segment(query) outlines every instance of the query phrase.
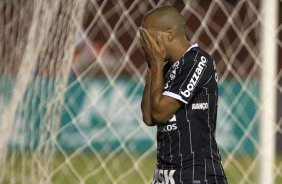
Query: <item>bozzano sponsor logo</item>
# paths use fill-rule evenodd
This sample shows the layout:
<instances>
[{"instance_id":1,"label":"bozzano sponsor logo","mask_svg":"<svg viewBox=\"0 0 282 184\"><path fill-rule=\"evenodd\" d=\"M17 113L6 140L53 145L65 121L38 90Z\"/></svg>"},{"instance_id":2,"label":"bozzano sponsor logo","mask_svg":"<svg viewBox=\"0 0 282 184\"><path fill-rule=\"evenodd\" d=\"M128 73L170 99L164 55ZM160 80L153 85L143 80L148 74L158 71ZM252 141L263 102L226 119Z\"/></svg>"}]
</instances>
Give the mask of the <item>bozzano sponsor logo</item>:
<instances>
[{"instance_id":1,"label":"bozzano sponsor logo","mask_svg":"<svg viewBox=\"0 0 282 184\"><path fill-rule=\"evenodd\" d=\"M187 97L187 98L191 96L191 93L194 89L199 79L203 72L206 67L207 63L207 59L203 56L201 56L201 61L199 63L186 88L187 88L186 90L182 91L181 90L181 94L185 97Z\"/></svg>"}]
</instances>

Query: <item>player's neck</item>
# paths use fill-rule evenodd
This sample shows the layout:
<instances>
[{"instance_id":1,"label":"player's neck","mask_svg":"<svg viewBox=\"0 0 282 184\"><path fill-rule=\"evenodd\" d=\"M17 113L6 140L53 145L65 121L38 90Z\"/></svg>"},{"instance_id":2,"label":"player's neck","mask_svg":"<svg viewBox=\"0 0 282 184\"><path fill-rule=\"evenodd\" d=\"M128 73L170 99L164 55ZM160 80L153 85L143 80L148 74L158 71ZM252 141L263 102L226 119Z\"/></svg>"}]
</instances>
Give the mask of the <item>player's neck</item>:
<instances>
[{"instance_id":1,"label":"player's neck","mask_svg":"<svg viewBox=\"0 0 282 184\"><path fill-rule=\"evenodd\" d=\"M173 48L171 55L170 59L171 58L170 62L171 61L173 63L177 62L184 54L186 52L190 45L189 44L188 40L186 39L182 40L179 40L177 44L176 44L177 46Z\"/></svg>"}]
</instances>

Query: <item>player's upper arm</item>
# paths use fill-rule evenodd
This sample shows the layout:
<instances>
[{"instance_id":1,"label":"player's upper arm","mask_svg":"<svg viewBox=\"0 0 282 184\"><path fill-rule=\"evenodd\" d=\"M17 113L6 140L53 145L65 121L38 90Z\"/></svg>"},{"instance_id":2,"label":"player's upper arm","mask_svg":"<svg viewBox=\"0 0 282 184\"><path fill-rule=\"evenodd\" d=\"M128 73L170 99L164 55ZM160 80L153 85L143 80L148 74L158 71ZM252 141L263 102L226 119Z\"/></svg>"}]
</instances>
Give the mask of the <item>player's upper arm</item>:
<instances>
[{"instance_id":1,"label":"player's upper arm","mask_svg":"<svg viewBox=\"0 0 282 184\"><path fill-rule=\"evenodd\" d=\"M186 53L182 59L174 64L171 69L169 74L169 78L164 86L164 90L163 95L159 103L159 108L153 108L159 110L156 112L152 112L153 120L158 123L165 122L174 115L177 110L184 104L188 104L188 103L194 95L196 93L201 89L208 79L210 77L206 70L208 65L208 60L207 56L205 56L199 51L192 50L188 52L190 53Z\"/></svg>"},{"instance_id":2,"label":"player's upper arm","mask_svg":"<svg viewBox=\"0 0 282 184\"><path fill-rule=\"evenodd\" d=\"M195 94L200 89L201 89L208 79L210 77L208 71L207 73L208 60L208 56L203 55L201 52L192 50L191 52L190 50L188 55L187 52L183 59L175 66L175 71L171 71L171 73L174 73L171 78L165 86L164 90L163 95L171 97L183 103L188 104L188 103Z\"/></svg>"},{"instance_id":3,"label":"player's upper arm","mask_svg":"<svg viewBox=\"0 0 282 184\"><path fill-rule=\"evenodd\" d=\"M166 123L180 107L181 105L181 103L177 100L168 96L162 95L162 96L159 102L154 104L158 104L158 107L153 108L151 108L156 110L152 110L151 115L152 113L152 118L155 123L158 124Z\"/></svg>"}]
</instances>

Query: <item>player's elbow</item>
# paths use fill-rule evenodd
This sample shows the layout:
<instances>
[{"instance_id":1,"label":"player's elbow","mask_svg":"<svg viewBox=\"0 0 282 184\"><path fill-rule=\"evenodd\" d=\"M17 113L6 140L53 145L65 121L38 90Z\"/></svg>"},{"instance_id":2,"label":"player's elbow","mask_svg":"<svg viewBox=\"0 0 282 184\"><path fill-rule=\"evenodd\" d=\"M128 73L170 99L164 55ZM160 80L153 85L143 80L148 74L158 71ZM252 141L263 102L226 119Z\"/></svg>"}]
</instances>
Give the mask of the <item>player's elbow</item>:
<instances>
[{"instance_id":1,"label":"player's elbow","mask_svg":"<svg viewBox=\"0 0 282 184\"><path fill-rule=\"evenodd\" d=\"M153 123L150 111L144 108L142 108L142 114L143 122L148 126L154 126L154 123Z\"/></svg>"},{"instance_id":2,"label":"player's elbow","mask_svg":"<svg viewBox=\"0 0 282 184\"><path fill-rule=\"evenodd\" d=\"M163 113L153 111L152 113L152 117L153 121L157 124L162 124L166 123L168 119L167 118Z\"/></svg>"},{"instance_id":3,"label":"player's elbow","mask_svg":"<svg viewBox=\"0 0 282 184\"><path fill-rule=\"evenodd\" d=\"M151 117L143 116L143 122L148 126L154 126L155 124L153 122Z\"/></svg>"}]
</instances>

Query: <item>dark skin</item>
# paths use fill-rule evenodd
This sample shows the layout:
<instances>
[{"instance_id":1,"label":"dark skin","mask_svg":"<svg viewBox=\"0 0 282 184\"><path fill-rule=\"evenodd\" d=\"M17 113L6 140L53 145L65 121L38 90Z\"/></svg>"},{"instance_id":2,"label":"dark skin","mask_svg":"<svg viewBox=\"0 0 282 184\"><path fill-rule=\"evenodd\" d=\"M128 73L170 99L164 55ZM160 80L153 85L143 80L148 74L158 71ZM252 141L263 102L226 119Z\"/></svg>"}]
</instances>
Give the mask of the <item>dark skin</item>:
<instances>
[{"instance_id":1,"label":"dark skin","mask_svg":"<svg viewBox=\"0 0 282 184\"><path fill-rule=\"evenodd\" d=\"M164 87L163 70L164 65L164 61L168 60L173 63L177 61L185 52L189 46L188 41L185 36L185 34L182 35L176 34L176 29L172 27L171 29L163 30L157 29L154 25L162 15L160 14L154 15L144 20L141 28L139 29L141 38L141 43L148 66L147 77L146 85L144 91L141 106L143 117L143 122L149 126L165 124L175 113L182 105L179 101L171 97L162 95Z\"/></svg>"}]
</instances>

